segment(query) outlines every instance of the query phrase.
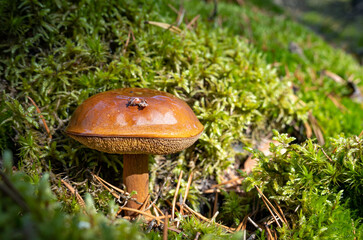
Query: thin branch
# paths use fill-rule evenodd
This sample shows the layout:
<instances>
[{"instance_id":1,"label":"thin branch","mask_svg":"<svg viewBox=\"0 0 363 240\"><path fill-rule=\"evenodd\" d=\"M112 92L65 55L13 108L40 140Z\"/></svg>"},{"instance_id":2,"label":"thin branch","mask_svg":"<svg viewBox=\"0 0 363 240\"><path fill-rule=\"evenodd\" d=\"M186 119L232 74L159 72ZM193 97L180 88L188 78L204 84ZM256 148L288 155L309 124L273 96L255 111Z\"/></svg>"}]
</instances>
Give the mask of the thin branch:
<instances>
[{"instance_id":1,"label":"thin branch","mask_svg":"<svg viewBox=\"0 0 363 240\"><path fill-rule=\"evenodd\" d=\"M180 25L183 21L185 14L186 11L185 10L183 6L181 6L178 12L178 14L176 22L177 22L176 25L177 26L179 27Z\"/></svg>"},{"instance_id":2,"label":"thin branch","mask_svg":"<svg viewBox=\"0 0 363 240\"><path fill-rule=\"evenodd\" d=\"M249 217L247 217L248 221L253 224L255 228L257 228L261 233L263 230Z\"/></svg>"},{"instance_id":3,"label":"thin branch","mask_svg":"<svg viewBox=\"0 0 363 240\"><path fill-rule=\"evenodd\" d=\"M271 214L274 218L279 227L281 227L281 226L276 218L274 213L272 212L274 211L281 221L282 222L287 224L287 222L284 222L284 221L280 214L267 198L257 186L255 184L255 187L261 196L263 201L270 212ZM271 207L273 210L273 211L269 208Z\"/></svg>"},{"instance_id":4,"label":"thin branch","mask_svg":"<svg viewBox=\"0 0 363 240\"><path fill-rule=\"evenodd\" d=\"M162 189L163 188L164 188L166 182L164 182L163 187L161 188L160 189L156 197L146 209L145 211L149 210L152 206L156 204L157 201L162 193Z\"/></svg>"},{"instance_id":5,"label":"thin branch","mask_svg":"<svg viewBox=\"0 0 363 240\"><path fill-rule=\"evenodd\" d=\"M194 240L198 240L201 234L200 232L197 232L195 237Z\"/></svg>"},{"instance_id":6,"label":"thin branch","mask_svg":"<svg viewBox=\"0 0 363 240\"><path fill-rule=\"evenodd\" d=\"M126 53L128 45L130 40L131 34L131 29L128 34L128 35L125 45L123 49L123 55Z\"/></svg>"},{"instance_id":7,"label":"thin branch","mask_svg":"<svg viewBox=\"0 0 363 240\"><path fill-rule=\"evenodd\" d=\"M172 222L174 220L175 212L175 206L177 198L177 197L179 190L180 186L183 173L183 171L181 171L179 176L178 181L175 192L174 197L172 203L172 207L171 218Z\"/></svg>"},{"instance_id":8,"label":"thin branch","mask_svg":"<svg viewBox=\"0 0 363 240\"><path fill-rule=\"evenodd\" d=\"M148 213L144 212L140 210L135 209L126 207L122 207L122 210L134 212L144 215L152 219L159 220L166 218L164 216L158 217L155 216Z\"/></svg>"},{"instance_id":9,"label":"thin branch","mask_svg":"<svg viewBox=\"0 0 363 240\"><path fill-rule=\"evenodd\" d=\"M100 182L105 184L119 192L126 195L128 194L130 193L128 193L123 190L112 185L98 176L92 172L90 170L91 175L94 177Z\"/></svg>"},{"instance_id":10,"label":"thin branch","mask_svg":"<svg viewBox=\"0 0 363 240\"><path fill-rule=\"evenodd\" d=\"M153 205L153 207L156 217L159 217L159 215L156 205ZM161 221L159 220L157 220L158 225L160 226L161 225ZM163 213L162 216L164 216Z\"/></svg>"},{"instance_id":11,"label":"thin branch","mask_svg":"<svg viewBox=\"0 0 363 240\"><path fill-rule=\"evenodd\" d=\"M184 204L184 208L191 213L200 219L209 223L213 222L209 219L200 214L189 207L188 205ZM223 228L229 232L234 232L235 230L234 228L230 228L221 224L214 222L214 224ZM180 205L179 203L176 205Z\"/></svg>"},{"instance_id":12,"label":"thin branch","mask_svg":"<svg viewBox=\"0 0 363 240\"><path fill-rule=\"evenodd\" d=\"M244 177L237 177L235 178L234 178L230 180L223 182L219 184L214 185L213 184L211 188L219 188L221 186L228 184L233 183L240 180L243 180Z\"/></svg>"},{"instance_id":13,"label":"thin branch","mask_svg":"<svg viewBox=\"0 0 363 240\"><path fill-rule=\"evenodd\" d=\"M190 21L186 27L187 29L191 29L191 27L194 23L198 22L197 21L200 17L200 15L195 16L191 21Z\"/></svg>"},{"instance_id":14,"label":"thin branch","mask_svg":"<svg viewBox=\"0 0 363 240\"><path fill-rule=\"evenodd\" d=\"M270 239L274 240L274 238L268 226L265 226L265 227L267 231L268 235L270 238L267 239Z\"/></svg>"},{"instance_id":15,"label":"thin branch","mask_svg":"<svg viewBox=\"0 0 363 240\"><path fill-rule=\"evenodd\" d=\"M285 217L285 215L282 210L280 206L279 205L275 199L275 204L276 204L278 208L281 213L282 217L288 228L290 228L288 222Z\"/></svg>"},{"instance_id":16,"label":"thin branch","mask_svg":"<svg viewBox=\"0 0 363 240\"><path fill-rule=\"evenodd\" d=\"M322 150L323 154L327 157L330 162L334 162L333 161L326 153L322 147L320 149Z\"/></svg>"},{"instance_id":17,"label":"thin branch","mask_svg":"<svg viewBox=\"0 0 363 240\"><path fill-rule=\"evenodd\" d=\"M246 225L248 220L249 215L246 215L242 221L238 226L236 229L236 231L244 230L246 229Z\"/></svg>"},{"instance_id":18,"label":"thin branch","mask_svg":"<svg viewBox=\"0 0 363 240\"><path fill-rule=\"evenodd\" d=\"M65 181L66 180L61 179L61 182L69 189L72 194L76 196L76 199L79 204L83 210L84 209L86 208L86 205L83 199L79 194L70 184Z\"/></svg>"},{"instance_id":19,"label":"thin branch","mask_svg":"<svg viewBox=\"0 0 363 240\"><path fill-rule=\"evenodd\" d=\"M149 24L152 25L157 26L170 31L174 33L180 34L182 31L181 29L170 24L158 22L152 21L145 21L145 24Z\"/></svg>"},{"instance_id":20,"label":"thin branch","mask_svg":"<svg viewBox=\"0 0 363 240\"><path fill-rule=\"evenodd\" d=\"M38 116L40 117L42 121L44 126L49 138L52 139L52 136L49 129L47 124L45 120L43 115L42 115L40 110L36 103L34 101L31 97L27 96L27 97L31 102L36 109L37 113L41 115Z\"/></svg>"},{"instance_id":21,"label":"thin branch","mask_svg":"<svg viewBox=\"0 0 363 240\"><path fill-rule=\"evenodd\" d=\"M191 183L193 175L193 171L192 171L189 176L188 179L188 180L184 196L182 204L180 208L180 214L183 215L183 206L185 205L186 201L189 191L189 190Z\"/></svg>"}]
</instances>

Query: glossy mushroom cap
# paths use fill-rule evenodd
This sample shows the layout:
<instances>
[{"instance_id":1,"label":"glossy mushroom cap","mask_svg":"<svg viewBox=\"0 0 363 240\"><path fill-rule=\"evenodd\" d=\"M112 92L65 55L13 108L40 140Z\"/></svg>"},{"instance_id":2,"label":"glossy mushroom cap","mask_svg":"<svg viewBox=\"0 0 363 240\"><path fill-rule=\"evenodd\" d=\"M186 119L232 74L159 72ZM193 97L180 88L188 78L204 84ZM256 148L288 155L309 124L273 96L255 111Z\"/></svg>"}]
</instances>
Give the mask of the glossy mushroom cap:
<instances>
[{"instance_id":1,"label":"glossy mushroom cap","mask_svg":"<svg viewBox=\"0 0 363 240\"><path fill-rule=\"evenodd\" d=\"M178 152L192 145L199 137L203 130L203 126L196 117L194 113L186 103L178 98L168 93L149 89L127 88L108 91L97 94L84 101L75 111L66 130L67 134L78 141L91 148L110 153L127 154L168 154Z\"/></svg>"}]
</instances>

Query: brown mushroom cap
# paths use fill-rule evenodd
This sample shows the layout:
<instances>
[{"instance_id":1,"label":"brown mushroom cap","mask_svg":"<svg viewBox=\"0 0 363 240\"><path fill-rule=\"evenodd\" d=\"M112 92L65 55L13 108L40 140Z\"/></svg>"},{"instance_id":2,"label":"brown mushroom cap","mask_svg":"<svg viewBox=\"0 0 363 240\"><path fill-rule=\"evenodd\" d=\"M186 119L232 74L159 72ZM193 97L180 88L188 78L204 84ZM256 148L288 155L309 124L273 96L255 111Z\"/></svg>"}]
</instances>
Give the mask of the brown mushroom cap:
<instances>
[{"instance_id":1,"label":"brown mushroom cap","mask_svg":"<svg viewBox=\"0 0 363 240\"><path fill-rule=\"evenodd\" d=\"M75 111L66 130L67 134L78 141L91 148L110 153L127 154L166 154L178 152L192 145L199 137L203 130L203 126L196 117L194 113L186 103L178 98L168 93L149 89L127 88L108 91L97 94L84 101ZM136 105L141 101L148 106Z\"/></svg>"}]
</instances>

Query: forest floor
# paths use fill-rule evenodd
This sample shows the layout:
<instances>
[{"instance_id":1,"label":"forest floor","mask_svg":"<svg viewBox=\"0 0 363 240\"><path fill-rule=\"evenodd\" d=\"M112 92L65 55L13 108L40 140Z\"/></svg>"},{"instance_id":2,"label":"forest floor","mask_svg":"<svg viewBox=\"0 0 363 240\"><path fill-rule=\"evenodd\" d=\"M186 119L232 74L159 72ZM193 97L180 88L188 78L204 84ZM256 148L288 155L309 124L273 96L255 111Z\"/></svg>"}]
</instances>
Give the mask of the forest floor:
<instances>
[{"instance_id":1,"label":"forest floor","mask_svg":"<svg viewBox=\"0 0 363 240\"><path fill-rule=\"evenodd\" d=\"M339 0L323 0L319 1L307 0L275 0L274 2L284 8L290 13L291 17L303 24L311 28L316 32L321 35L329 42L333 45L344 49L353 54L357 57L361 64L363 63L363 33L362 29L363 23L363 1Z\"/></svg>"}]
</instances>

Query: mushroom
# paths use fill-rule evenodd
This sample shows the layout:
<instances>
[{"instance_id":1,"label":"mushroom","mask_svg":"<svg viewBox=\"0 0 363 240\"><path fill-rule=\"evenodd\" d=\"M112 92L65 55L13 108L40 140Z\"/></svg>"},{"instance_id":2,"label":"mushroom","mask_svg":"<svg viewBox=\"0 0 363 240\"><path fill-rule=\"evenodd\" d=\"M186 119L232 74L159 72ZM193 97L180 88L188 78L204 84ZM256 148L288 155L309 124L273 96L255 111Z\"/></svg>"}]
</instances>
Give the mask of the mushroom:
<instances>
[{"instance_id":1,"label":"mushroom","mask_svg":"<svg viewBox=\"0 0 363 240\"><path fill-rule=\"evenodd\" d=\"M136 202L143 203L148 195L148 184L149 180L148 163L148 154L164 155L178 152L191 146L200 136L204 128L188 105L183 101L171 94L155 90L136 88L124 88L103 92L95 95L86 100L75 110L65 131L69 136L90 148L109 153L118 154L123 154L123 181L128 192L137 191L133 196L138 202L128 201L127 206L139 210L142 206ZM133 215L129 211L126 215Z\"/></svg>"}]
</instances>

